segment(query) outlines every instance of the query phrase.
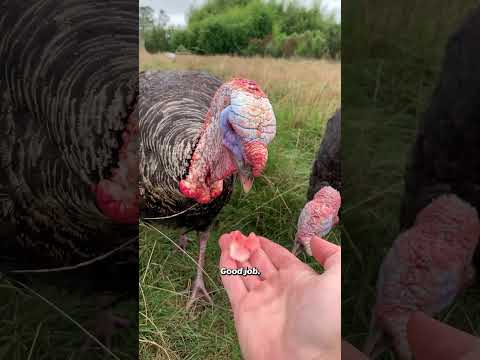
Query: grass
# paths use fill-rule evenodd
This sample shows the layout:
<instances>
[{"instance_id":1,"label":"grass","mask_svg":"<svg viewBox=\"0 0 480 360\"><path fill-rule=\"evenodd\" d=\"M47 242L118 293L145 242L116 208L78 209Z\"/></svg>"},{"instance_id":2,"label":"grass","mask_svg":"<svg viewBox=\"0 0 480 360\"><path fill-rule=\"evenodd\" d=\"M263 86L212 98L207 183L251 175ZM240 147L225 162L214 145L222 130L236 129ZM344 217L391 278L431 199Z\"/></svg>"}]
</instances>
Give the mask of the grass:
<instances>
[{"instance_id":1,"label":"grass","mask_svg":"<svg viewBox=\"0 0 480 360\"><path fill-rule=\"evenodd\" d=\"M127 318L131 325L124 331L117 331L112 341L112 350L107 350L98 344L93 343L83 350L85 343L91 336L95 336L91 323L95 318L97 306L96 298L85 293L80 285L78 290L73 290L73 286L59 286L54 279L39 279L33 277L28 281L9 278L3 278L0 282L0 295L1 299L0 312L0 358L16 360L45 359L65 359L74 360L87 358L92 360L109 359L130 359L137 358L138 352L136 348L137 330L135 325L137 321L134 310L138 308L135 300L123 301L114 307L114 313Z\"/></svg>"},{"instance_id":2,"label":"grass","mask_svg":"<svg viewBox=\"0 0 480 360\"><path fill-rule=\"evenodd\" d=\"M198 251L198 245L193 233L187 250L188 256L174 251L178 235L175 230L153 227L149 224L141 223L140 252L140 359L200 359L204 360L241 359L228 299L220 281L218 271L219 251L217 240L222 233L238 229L245 233L253 231L290 248L296 231L296 222L300 211L304 205L309 176L315 153L318 148L326 121L340 104L340 64L336 62L254 58L245 58L222 56L206 57L179 55L174 63L161 54L152 55L140 50L140 69L199 69L208 71L224 79L234 76L240 76L256 80L271 100L277 119L277 134L269 149L269 161L265 173L255 181L254 187L249 194L243 194L238 184L232 200L224 208L218 218L218 222L207 246L205 271L208 275L205 279L207 288L211 291L214 302L214 306L198 307L187 314L185 307L194 274ZM338 232L333 232L329 240L340 243ZM313 265L312 260L302 259Z\"/></svg>"}]
</instances>

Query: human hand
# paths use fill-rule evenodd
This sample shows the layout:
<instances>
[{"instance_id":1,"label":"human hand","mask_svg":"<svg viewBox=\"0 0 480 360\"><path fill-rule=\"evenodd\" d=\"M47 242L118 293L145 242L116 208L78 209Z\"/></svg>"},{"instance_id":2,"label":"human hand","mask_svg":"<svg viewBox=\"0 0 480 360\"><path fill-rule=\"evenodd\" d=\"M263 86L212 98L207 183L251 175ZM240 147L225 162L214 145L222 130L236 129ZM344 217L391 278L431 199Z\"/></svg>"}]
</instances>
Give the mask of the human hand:
<instances>
[{"instance_id":1,"label":"human hand","mask_svg":"<svg viewBox=\"0 0 480 360\"><path fill-rule=\"evenodd\" d=\"M222 281L227 292L233 310L236 329L243 355L246 360L281 359L315 360L320 359L336 360L341 358L341 333L340 329L341 309L341 248L316 236L311 243L313 256L325 268L325 272L320 275L298 259L286 249L265 238L260 237L260 248L253 253L247 262L240 263L230 258L229 249L231 237L225 233L219 240L222 251L220 262L220 268L236 269L243 267L255 267L261 272L261 276L222 275Z\"/></svg>"},{"instance_id":2,"label":"human hand","mask_svg":"<svg viewBox=\"0 0 480 360\"><path fill-rule=\"evenodd\" d=\"M476 360L480 359L480 339L433 319L418 311L410 317L408 325L408 340L416 359L421 360L433 359L440 360Z\"/></svg>"},{"instance_id":3,"label":"human hand","mask_svg":"<svg viewBox=\"0 0 480 360\"><path fill-rule=\"evenodd\" d=\"M344 340L342 340L342 351L341 349L342 360L368 360L368 358L365 354L361 352L348 342Z\"/></svg>"},{"instance_id":4,"label":"human hand","mask_svg":"<svg viewBox=\"0 0 480 360\"><path fill-rule=\"evenodd\" d=\"M415 358L419 360L427 360L431 359L442 360L476 360L480 359L480 339L433 319L420 312L416 312L410 318L408 324L408 340ZM342 359L353 360L367 360L368 358L347 342L343 340L342 345Z\"/></svg>"}]
</instances>

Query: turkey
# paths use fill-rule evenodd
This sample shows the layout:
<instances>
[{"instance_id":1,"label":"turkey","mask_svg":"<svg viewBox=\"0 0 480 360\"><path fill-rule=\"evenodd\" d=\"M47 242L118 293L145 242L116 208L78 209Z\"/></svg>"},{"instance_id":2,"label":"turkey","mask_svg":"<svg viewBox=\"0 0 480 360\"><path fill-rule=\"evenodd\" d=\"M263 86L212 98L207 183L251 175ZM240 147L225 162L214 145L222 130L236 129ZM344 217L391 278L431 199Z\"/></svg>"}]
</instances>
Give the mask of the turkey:
<instances>
[{"instance_id":1,"label":"turkey","mask_svg":"<svg viewBox=\"0 0 480 360\"><path fill-rule=\"evenodd\" d=\"M77 271L60 271L69 286L77 288L85 285L85 291L123 293L135 299L138 294L137 284L138 264L138 116L136 106L138 90L138 34L130 29L137 29L136 7L127 1L115 0L102 10L102 18L98 20L98 3L90 0L73 0L66 2L43 0L33 4L14 1L8 1L8 11L0 12L2 35L0 42L0 149L0 209L2 219L0 249L0 272L14 276L22 271L79 266ZM102 261L91 261L115 251L112 255Z\"/></svg>"},{"instance_id":2,"label":"turkey","mask_svg":"<svg viewBox=\"0 0 480 360\"><path fill-rule=\"evenodd\" d=\"M208 73L191 71L177 72L148 71L140 74L139 122L140 132L140 205L141 217L145 220L183 229L179 245L185 248L187 241L186 232L193 230L198 233L200 246L196 277L193 286L191 296L187 304L187 310L201 297L212 303L203 281L203 269L206 246L213 220L229 200L233 190L234 178L238 177L246 193L251 189L254 177L260 176L266 165L268 155L267 146L276 134L276 120L270 103L266 96L254 81L237 79L224 83Z\"/></svg>"},{"instance_id":3,"label":"turkey","mask_svg":"<svg viewBox=\"0 0 480 360\"><path fill-rule=\"evenodd\" d=\"M462 291L473 284L474 273L480 269L478 260L479 246L478 213L480 209L480 159L478 155L480 140L480 44L477 39L480 26L480 8L476 8L449 40L439 81L419 129L405 176L405 192L401 211L400 222L402 232L398 237L383 262L377 281L377 298L365 351L370 354L378 354L382 345L392 344L398 358L404 360L412 359L406 336L406 325L411 314L417 309L433 316L446 309Z\"/></svg>"},{"instance_id":4,"label":"turkey","mask_svg":"<svg viewBox=\"0 0 480 360\"><path fill-rule=\"evenodd\" d=\"M297 232L292 251L292 253L297 254L301 248L305 249L308 255L312 255L309 244L313 235L322 237L329 233L330 231L339 221L338 214L340 207L341 199L339 191L341 190L341 168L340 159L341 125L341 109L338 109L332 117L328 120L325 132L313 165L309 181L309 188L307 192L307 202L299 217L297 228Z\"/></svg>"},{"instance_id":5,"label":"turkey","mask_svg":"<svg viewBox=\"0 0 480 360\"><path fill-rule=\"evenodd\" d=\"M328 185L341 192L341 162L340 157L341 135L341 109L338 109L332 117L328 121L324 135L313 165L309 183L309 188L307 194L307 199L308 201L312 200L315 194L324 186Z\"/></svg>"}]
</instances>

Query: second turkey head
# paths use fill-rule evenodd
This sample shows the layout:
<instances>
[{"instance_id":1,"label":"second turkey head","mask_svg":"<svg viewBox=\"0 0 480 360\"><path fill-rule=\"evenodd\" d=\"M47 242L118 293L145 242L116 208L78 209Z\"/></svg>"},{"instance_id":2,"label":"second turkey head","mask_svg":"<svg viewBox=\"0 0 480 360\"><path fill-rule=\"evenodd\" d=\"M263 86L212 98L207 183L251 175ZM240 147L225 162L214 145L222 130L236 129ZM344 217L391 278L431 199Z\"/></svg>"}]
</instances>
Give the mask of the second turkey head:
<instances>
[{"instance_id":1,"label":"second turkey head","mask_svg":"<svg viewBox=\"0 0 480 360\"><path fill-rule=\"evenodd\" d=\"M446 309L462 291L472 284L475 272L471 262L480 234L480 223L476 209L454 194L445 194L435 199L427 206L419 212L413 226L399 235L384 259L378 275L376 303L372 315L370 332L365 345L364 352L373 359L392 344L398 359L411 360L413 356L408 339L407 327L410 316L417 311L433 316Z\"/></svg>"},{"instance_id":2,"label":"second turkey head","mask_svg":"<svg viewBox=\"0 0 480 360\"><path fill-rule=\"evenodd\" d=\"M251 188L255 177L260 176L265 168L268 158L267 146L274 138L276 131L276 119L270 102L264 93L254 81L235 78L221 86L215 95L206 118L204 128L192 157L188 173L185 179L180 182L180 190L185 196L203 204L209 203L221 194L223 190L223 180L232 175L237 174L242 184L244 191L248 192Z\"/></svg>"},{"instance_id":3,"label":"second turkey head","mask_svg":"<svg viewBox=\"0 0 480 360\"><path fill-rule=\"evenodd\" d=\"M312 255L310 243L314 236L324 238L339 221L338 213L341 206L341 197L339 192L330 186L324 186L315 195L313 199L306 204L299 217L297 228L296 241L304 247L308 255Z\"/></svg>"}]
</instances>

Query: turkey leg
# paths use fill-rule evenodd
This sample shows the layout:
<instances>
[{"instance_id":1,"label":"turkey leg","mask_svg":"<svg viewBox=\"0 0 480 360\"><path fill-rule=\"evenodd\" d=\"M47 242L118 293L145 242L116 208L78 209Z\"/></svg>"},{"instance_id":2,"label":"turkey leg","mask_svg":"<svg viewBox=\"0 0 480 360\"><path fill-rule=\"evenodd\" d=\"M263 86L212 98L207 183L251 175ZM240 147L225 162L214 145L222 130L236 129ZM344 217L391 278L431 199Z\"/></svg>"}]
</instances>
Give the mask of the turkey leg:
<instances>
[{"instance_id":1,"label":"turkey leg","mask_svg":"<svg viewBox=\"0 0 480 360\"><path fill-rule=\"evenodd\" d=\"M203 297L211 304L213 304L213 302L205 287L203 276L203 269L205 261L205 254L207 242L211 232L211 228L209 228L205 231L199 233L199 256L197 266L197 271L195 280L193 284L192 291L190 298L185 309L189 310L194 303L199 299Z\"/></svg>"},{"instance_id":2,"label":"turkey leg","mask_svg":"<svg viewBox=\"0 0 480 360\"><path fill-rule=\"evenodd\" d=\"M181 249L186 250L189 239L185 232L182 232L179 238L178 245L179 245Z\"/></svg>"},{"instance_id":3,"label":"turkey leg","mask_svg":"<svg viewBox=\"0 0 480 360\"><path fill-rule=\"evenodd\" d=\"M185 230L186 231L182 231L180 235L174 250L175 253L179 252L183 254L185 254L186 249L189 241L189 237L187 235L187 231Z\"/></svg>"},{"instance_id":4,"label":"turkey leg","mask_svg":"<svg viewBox=\"0 0 480 360\"><path fill-rule=\"evenodd\" d=\"M102 294L97 296L97 301L99 308L97 311L96 318L91 321L89 328L91 328L92 334L104 344L107 348L111 349L112 341L117 329L126 328L130 323L128 319L115 315L111 307L113 296L109 294ZM93 341L90 337L84 344L82 348L82 352L88 351Z\"/></svg>"}]
</instances>

